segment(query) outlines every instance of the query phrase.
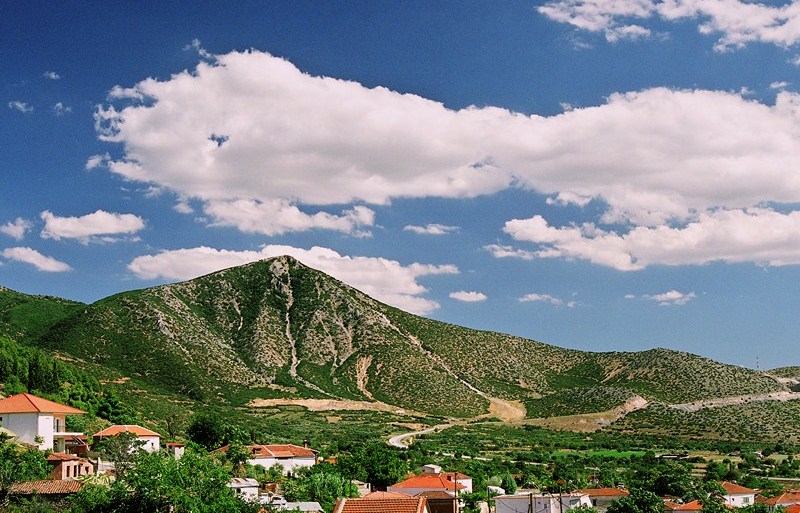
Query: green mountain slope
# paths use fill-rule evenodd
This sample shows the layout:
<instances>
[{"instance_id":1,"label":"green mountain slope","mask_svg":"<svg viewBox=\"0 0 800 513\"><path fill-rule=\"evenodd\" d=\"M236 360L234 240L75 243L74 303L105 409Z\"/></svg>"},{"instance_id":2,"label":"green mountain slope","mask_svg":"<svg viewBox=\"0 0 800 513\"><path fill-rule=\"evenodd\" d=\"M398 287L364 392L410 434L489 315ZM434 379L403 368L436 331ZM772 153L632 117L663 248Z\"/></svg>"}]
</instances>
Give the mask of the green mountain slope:
<instances>
[{"instance_id":1,"label":"green mountain slope","mask_svg":"<svg viewBox=\"0 0 800 513\"><path fill-rule=\"evenodd\" d=\"M121 293L87 306L51 298L38 298L0 289L0 329L24 342L108 369L168 392L197 400L242 404L252 397L309 398L377 402L426 414L451 417L473 417L485 414L498 399L526 404L529 417L591 412L611 408L638 394L653 402L678 403L707 398L785 390L775 379L760 373L682 352L659 349L634 353L594 353L564 349L509 335L473 330L412 315L381 303L344 284L289 257L279 257L225 270L186 282Z\"/></svg>"}]
</instances>

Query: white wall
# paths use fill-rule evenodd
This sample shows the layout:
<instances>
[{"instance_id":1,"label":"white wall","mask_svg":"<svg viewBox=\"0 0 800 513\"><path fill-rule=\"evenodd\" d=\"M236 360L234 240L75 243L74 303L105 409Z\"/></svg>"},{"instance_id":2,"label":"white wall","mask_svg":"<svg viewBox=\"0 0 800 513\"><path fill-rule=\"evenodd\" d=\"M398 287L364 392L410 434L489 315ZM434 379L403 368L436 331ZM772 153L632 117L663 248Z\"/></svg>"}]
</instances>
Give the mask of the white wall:
<instances>
[{"instance_id":1,"label":"white wall","mask_svg":"<svg viewBox=\"0 0 800 513\"><path fill-rule=\"evenodd\" d=\"M38 445L40 450L47 450L53 448L53 417L50 415L41 415L37 413L17 413L9 414L2 414L2 427L8 429L16 434L20 441L34 445ZM35 440L37 436L41 436L43 440L41 444L37 444Z\"/></svg>"},{"instance_id":2,"label":"white wall","mask_svg":"<svg viewBox=\"0 0 800 513\"><path fill-rule=\"evenodd\" d=\"M283 472L284 474L293 473L296 468L310 467L315 464L315 458L311 457L279 458L267 457L247 459L248 463L255 466L260 465L267 469L276 464L280 465L284 468Z\"/></svg>"},{"instance_id":3,"label":"white wall","mask_svg":"<svg viewBox=\"0 0 800 513\"><path fill-rule=\"evenodd\" d=\"M534 513L561 513L579 505L592 506L591 501L587 495L575 496L577 495L565 495L561 496L561 505L559 506L559 495L549 496L533 495L532 499L528 494L521 494L519 495L513 495L499 496L494 498L495 501L496 513L528 513L531 501L533 502L533 506Z\"/></svg>"},{"instance_id":4,"label":"white wall","mask_svg":"<svg viewBox=\"0 0 800 513\"><path fill-rule=\"evenodd\" d=\"M145 443L142 445L142 449L151 453L160 451L160 438L158 437L142 436L137 438Z\"/></svg>"}]
</instances>

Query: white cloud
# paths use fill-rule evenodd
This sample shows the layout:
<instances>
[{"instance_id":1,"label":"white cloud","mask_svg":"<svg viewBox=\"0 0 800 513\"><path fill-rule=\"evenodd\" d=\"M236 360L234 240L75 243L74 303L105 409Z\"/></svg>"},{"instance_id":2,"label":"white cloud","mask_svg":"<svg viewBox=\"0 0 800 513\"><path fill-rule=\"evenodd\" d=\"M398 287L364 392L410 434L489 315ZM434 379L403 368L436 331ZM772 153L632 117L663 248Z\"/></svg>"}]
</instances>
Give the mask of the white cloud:
<instances>
[{"instance_id":1,"label":"white cloud","mask_svg":"<svg viewBox=\"0 0 800 513\"><path fill-rule=\"evenodd\" d=\"M53 71L46 71L43 75L43 77L52 80L58 80L62 77L59 74Z\"/></svg>"},{"instance_id":2,"label":"white cloud","mask_svg":"<svg viewBox=\"0 0 800 513\"><path fill-rule=\"evenodd\" d=\"M57 102L52 108L53 114L57 116L61 116L72 112L72 107L66 106L61 102Z\"/></svg>"},{"instance_id":3,"label":"white cloud","mask_svg":"<svg viewBox=\"0 0 800 513\"><path fill-rule=\"evenodd\" d=\"M71 267L67 264L50 257L48 257L33 249L28 247L14 247L4 249L0 254L4 258L11 260L29 264L35 266L38 270L46 272L63 272L71 270Z\"/></svg>"},{"instance_id":4,"label":"white cloud","mask_svg":"<svg viewBox=\"0 0 800 513\"><path fill-rule=\"evenodd\" d=\"M210 53L204 48L203 49L202 43L199 39L195 38L190 44L184 46L183 50L188 51L192 50L198 53L202 57L206 59L213 59L214 56Z\"/></svg>"},{"instance_id":5,"label":"white cloud","mask_svg":"<svg viewBox=\"0 0 800 513\"><path fill-rule=\"evenodd\" d=\"M520 298L519 297L519 302L543 302L558 306L562 306L566 303L561 299L547 294L529 293ZM574 302L570 302L566 305L571 308L577 304Z\"/></svg>"},{"instance_id":6,"label":"white cloud","mask_svg":"<svg viewBox=\"0 0 800 513\"><path fill-rule=\"evenodd\" d=\"M750 43L757 42L787 47L797 44L800 39L800 2L794 1L775 6L739 0L585 0L553 0L536 9L542 14L555 21L569 24L581 30L604 33L607 40L612 41L625 38L630 39L649 35L648 29L630 22L642 23L657 17L664 21L699 20L698 31L707 35L716 34L720 35L714 47L717 52L740 48Z\"/></svg>"},{"instance_id":7,"label":"white cloud","mask_svg":"<svg viewBox=\"0 0 800 513\"><path fill-rule=\"evenodd\" d=\"M462 290L462 291L451 292L449 295L450 298L460 301L465 302L482 302L488 299L486 295L482 293L475 291L466 291Z\"/></svg>"},{"instance_id":8,"label":"white cloud","mask_svg":"<svg viewBox=\"0 0 800 513\"><path fill-rule=\"evenodd\" d=\"M123 214L111 213L99 210L93 213L78 217L59 217L46 210L40 214L45 225L41 233L41 237L58 240L63 239L77 239L83 243L94 242L115 242L121 239L115 236L127 234L132 234L144 228L145 224L143 219L133 214Z\"/></svg>"},{"instance_id":9,"label":"white cloud","mask_svg":"<svg viewBox=\"0 0 800 513\"><path fill-rule=\"evenodd\" d=\"M110 154L106 153L101 155L99 154L93 155L86 160L85 169L88 170L104 167L111 159Z\"/></svg>"},{"instance_id":10,"label":"white cloud","mask_svg":"<svg viewBox=\"0 0 800 513\"><path fill-rule=\"evenodd\" d=\"M33 106L25 102L16 100L8 102L8 107L11 109L19 111L19 112L28 113L32 112L34 110Z\"/></svg>"},{"instance_id":11,"label":"white cloud","mask_svg":"<svg viewBox=\"0 0 800 513\"><path fill-rule=\"evenodd\" d=\"M770 88L773 89L784 89L790 85L790 83L786 81L775 81L770 84Z\"/></svg>"},{"instance_id":12,"label":"white cloud","mask_svg":"<svg viewBox=\"0 0 800 513\"><path fill-rule=\"evenodd\" d=\"M202 247L165 251L157 254L137 257L127 267L139 278L147 280L159 279L186 280L226 268L280 255L293 256L306 265L324 272L356 288L376 299L413 313L426 314L438 308L439 303L421 296L428 290L417 282L418 277L439 274L458 274L458 268L452 265L430 265L415 263L404 267L397 261L373 257L346 256L328 248L314 247L308 250L289 246L267 245L259 251L233 251Z\"/></svg>"},{"instance_id":13,"label":"white cloud","mask_svg":"<svg viewBox=\"0 0 800 513\"><path fill-rule=\"evenodd\" d=\"M21 240L24 238L25 234L33 225L28 220L18 217L15 221L6 223L5 225L0 225L0 233L3 233L17 240Z\"/></svg>"},{"instance_id":14,"label":"white cloud","mask_svg":"<svg viewBox=\"0 0 800 513\"><path fill-rule=\"evenodd\" d=\"M508 221L503 229L516 240L534 243L538 246L536 250L518 254L514 248L506 248L502 251L489 249L498 257L579 259L625 271L639 270L651 265L700 265L717 261L730 263L749 262L773 266L800 265L800 210L786 214L763 208L752 208L744 210L720 210L700 214L695 221L679 227L662 226L652 227L638 226L623 234L602 230L590 223L579 226L552 227L539 215L528 219Z\"/></svg>"},{"instance_id":15,"label":"white cloud","mask_svg":"<svg viewBox=\"0 0 800 513\"><path fill-rule=\"evenodd\" d=\"M374 225L374 211L364 206L358 205L349 210L343 211L339 216L321 212L310 215L303 212L296 206L284 200L273 200L264 202L256 200L239 199L228 201L210 200L204 206L204 211L212 220L213 226L233 226L244 232L268 235L278 235L287 232L307 231L314 228L338 231L358 236L367 236L371 233L363 228Z\"/></svg>"},{"instance_id":16,"label":"white cloud","mask_svg":"<svg viewBox=\"0 0 800 513\"><path fill-rule=\"evenodd\" d=\"M408 225L403 228L403 230L418 234L435 235L443 235L456 232L459 230L459 226L451 226L433 223L435 224L428 224L424 226L414 225Z\"/></svg>"},{"instance_id":17,"label":"white cloud","mask_svg":"<svg viewBox=\"0 0 800 513\"><path fill-rule=\"evenodd\" d=\"M673 289L665 293L653 295L643 295L642 298L646 300L658 302L660 306L681 306L696 298L696 294L694 292L684 293Z\"/></svg>"},{"instance_id":18,"label":"white cloud","mask_svg":"<svg viewBox=\"0 0 800 513\"><path fill-rule=\"evenodd\" d=\"M617 228L591 242L624 245L633 236L669 237L677 229L722 211L743 211L766 205L788 206L800 203L800 182L792 171L800 157L800 95L781 90L771 106L732 92L658 88L611 95L603 105L576 108L550 117L523 115L492 107L451 110L436 102L379 88L369 89L350 81L305 75L288 62L260 52L219 55L214 65L202 62L194 73L183 72L166 81L147 79L128 89L116 88L113 97L129 99L123 109L110 105L95 112L99 138L123 145L123 158L93 156L86 167L103 167L130 180L175 193L182 202L195 201L210 224L268 235L321 228L364 237L375 222L375 212L365 204L389 204L393 198L470 197L519 186L549 196L549 204L585 206L592 202L605 210L596 223ZM542 252L500 244L485 247L497 256L542 257ZM640 268L644 259L617 262L626 252L607 249L601 262L615 267ZM659 262L673 258L655 240L653 249L626 248L627 252L646 253L646 261ZM588 251L564 251L561 242L545 254L570 258L588 258ZM748 246L749 254L736 254L743 261L765 262L759 248ZM647 1L617 7L639 13ZM406 228L417 232L436 229L431 226ZM692 260L705 261L700 253Z\"/></svg>"}]
</instances>

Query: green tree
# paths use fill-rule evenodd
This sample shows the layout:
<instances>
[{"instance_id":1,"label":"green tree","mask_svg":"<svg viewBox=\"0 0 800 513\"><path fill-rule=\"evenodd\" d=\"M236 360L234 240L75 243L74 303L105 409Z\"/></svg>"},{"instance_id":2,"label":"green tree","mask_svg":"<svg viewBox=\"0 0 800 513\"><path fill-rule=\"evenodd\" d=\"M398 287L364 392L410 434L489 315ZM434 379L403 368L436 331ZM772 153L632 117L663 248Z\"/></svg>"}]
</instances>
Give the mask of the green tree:
<instances>
[{"instance_id":1,"label":"green tree","mask_svg":"<svg viewBox=\"0 0 800 513\"><path fill-rule=\"evenodd\" d=\"M51 468L43 454L35 449L25 449L11 442L8 435L0 433L0 491L6 490L13 482L44 479L49 478Z\"/></svg>"},{"instance_id":2,"label":"green tree","mask_svg":"<svg viewBox=\"0 0 800 513\"><path fill-rule=\"evenodd\" d=\"M118 476L122 476L136 466L137 454L141 451L145 442L137 438L133 433L127 432L123 432L117 435L108 437L103 439L92 448L99 453L101 458L105 459L113 463L115 471Z\"/></svg>"},{"instance_id":3,"label":"green tree","mask_svg":"<svg viewBox=\"0 0 800 513\"><path fill-rule=\"evenodd\" d=\"M341 457L340 464L345 476L361 480L370 483L374 489L385 490L388 486L397 483L409 472L407 462L401 459L397 450L379 442L373 442L357 452Z\"/></svg>"},{"instance_id":4,"label":"green tree","mask_svg":"<svg viewBox=\"0 0 800 513\"><path fill-rule=\"evenodd\" d=\"M211 450L218 448L223 444L226 437L227 427L220 419L219 415L212 413L198 413L192 419L187 429L187 436L193 441Z\"/></svg>"},{"instance_id":5,"label":"green tree","mask_svg":"<svg viewBox=\"0 0 800 513\"><path fill-rule=\"evenodd\" d=\"M663 513L663 500L650 491L638 489L632 489L628 495L609 505L606 513Z\"/></svg>"},{"instance_id":6,"label":"green tree","mask_svg":"<svg viewBox=\"0 0 800 513\"><path fill-rule=\"evenodd\" d=\"M356 487L336 472L330 470L326 471L315 472L285 484L284 491L286 498L291 501L318 501L325 511L331 511L337 499L341 497L358 497L358 491Z\"/></svg>"},{"instance_id":7,"label":"green tree","mask_svg":"<svg viewBox=\"0 0 800 513\"><path fill-rule=\"evenodd\" d=\"M508 471L502 476L501 487L509 494L515 494L517 487L517 485L512 475Z\"/></svg>"}]
</instances>

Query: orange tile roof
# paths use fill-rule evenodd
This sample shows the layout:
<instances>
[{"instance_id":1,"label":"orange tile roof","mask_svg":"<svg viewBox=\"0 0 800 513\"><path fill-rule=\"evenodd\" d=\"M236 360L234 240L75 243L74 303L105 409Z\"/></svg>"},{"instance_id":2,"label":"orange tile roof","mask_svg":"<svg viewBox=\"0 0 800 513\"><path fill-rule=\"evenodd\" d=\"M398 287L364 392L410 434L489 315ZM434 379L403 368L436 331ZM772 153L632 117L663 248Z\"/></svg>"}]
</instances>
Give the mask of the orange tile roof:
<instances>
[{"instance_id":1,"label":"orange tile roof","mask_svg":"<svg viewBox=\"0 0 800 513\"><path fill-rule=\"evenodd\" d=\"M21 393L0 400L0 414L5 413L48 413L71 414L86 414L84 411L52 401L27 393Z\"/></svg>"},{"instance_id":2,"label":"orange tile roof","mask_svg":"<svg viewBox=\"0 0 800 513\"><path fill-rule=\"evenodd\" d=\"M43 495L58 494L69 494L77 492L83 487L83 483L75 480L45 480L41 481L33 481L13 483L8 494L30 495L35 494Z\"/></svg>"},{"instance_id":3,"label":"orange tile roof","mask_svg":"<svg viewBox=\"0 0 800 513\"><path fill-rule=\"evenodd\" d=\"M724 481L719 483L728 495L748 495L755 494L755 490L750 489L734 483Z\"/></svg>"},{"instance_id":4,"label":"orange tile roof","mask_svg":"<svg viewBox=\"0 0 800 513\"><path fill-rule=\"evenodd\" d=\"M81 459L76 455L56 452L53 452L46 457L47 461L53 462L60 461L69 461L77 460Z\"/></svg>"},{"instance_id":5,"label":"orange tile roof","mask_svg":"<svg viewBox=\"0 0 800 513\"><path fill-rule=\"evenodd\" d=\"M784 507L784 512L787 513L800 513L800 504L791 504L791 505Z\"/></svg>"},{"instance_id":6,"label":"orange tile roof","mask_svg":"<svg viewBox=\"0 0 800 513\"><path fill-rule=\"evenodd\" d=\"M764 500L763 503L771 506L796 504L800 503L800 493L794 492L787 493L783 493L778 496Z\"/></svg>"},{"instance_id":7,"label":"orange tile roof","mask_svg":"<svg viewBox=\"0 0 800 513\"><path fill-rule=\"evenodd\" d=\"M425 497L430 500L430 499L439 500L445 499L446 500L457 500L454 496L444 491L438 490L433 490L429 491L423 491L415 495L415 497Z\"/></svg>"},{"instance_id":8,"label":"orange tile roof","mask_svg":"<svg viewBox=\"0 0 800 513\"><path fill-rule=\"evenodd\" d=\"M161 435L155 432L137 425L113 425L93 435L95 437L105 437L118 435L124 432L128 432L140 437L157 437L161 438Z\"/></svg>"},{"instance_id":9,"label":"orange tile roof","mask_svg":"<svg viewBox=\"0 0 800 513\"><path fill-rule=\"evenodd\" d=\"M616 497L627 496L631 493L628 490L615 487L608 487L604 488L600 488L586 489L580 490L577 492L587 495L591 497Z\"/></svg>"},{"instance_id":10,"label":"orange tile roof","mask_svg":"<svg viewBox=\"0 0 800 513\"><path fill-rule=\"evenodd\" d=\"M471 477L462 473L456 472L444 472L439 475L441 475L447 479L452 480L467 480L472 479Z\"/></svg>"},{"instance_id":11,"label":"orange tile roof","mask_svg":"<svg viewBox=\"0 0 800 513\"><path fill-rule=\"evenodd\" d=\"M665 510L672 511L702 511L703 509L702 504L697 500L696 500L683 504L679 504L669 501L665 501Z\"/></svg>"},{"instance_id":12,"label":"orange tile roof","mask_svg":"<svg viewBox=\"0 0 800 513\"><path fill-rule=\"evenodd\" d=\"M266 458L270 457L279 458L306 457L315 457L315 451L304 447L291 444L277 445L247 445L246 447L252 454L254 458L262 457ZM229 445L216 449L221 452L227 452L229 449Z\"/></svg>"},{"instance_id":13,"label":"orange tile roof","mask_svg":"<svg viewBox=\"0 0 800 513\"><path fill-rule=\"evenodd\" d=\"M367 494L360 498L365 499L372 500L395 499L397 498L402 499L406 499L411 497L410 495L399 492L375 491Z\"/></svg>"},{"instance_id":14,"label":"orange tile roof","mask_svg":"<svg viewBox=\"0 0 800 513\"><path fill-rule=\"evenodd\" d=\"M408 497L409 498L381 499L339 499L334 508L333 513L422 513L427 511L427 500L423 497L416 498Z\"/></svg>"},{"instance_id":15,"label":"orange tile roof","mask_svg":"<svg viewBox=\"0 0 800 513\"><path fill-rule=\"evenodd\" d=\"M437 489L452 490L452 491L464 489L464 485L449 480L438 474L422 474L420 475L411 477L401 482L391 486L390 488L422 488Z\"/></svg>"}]
</instances>

